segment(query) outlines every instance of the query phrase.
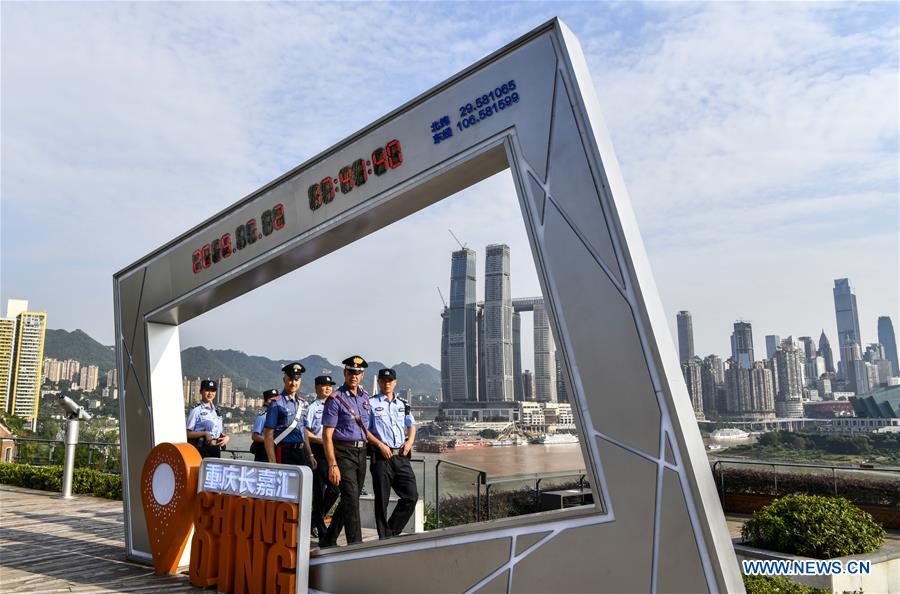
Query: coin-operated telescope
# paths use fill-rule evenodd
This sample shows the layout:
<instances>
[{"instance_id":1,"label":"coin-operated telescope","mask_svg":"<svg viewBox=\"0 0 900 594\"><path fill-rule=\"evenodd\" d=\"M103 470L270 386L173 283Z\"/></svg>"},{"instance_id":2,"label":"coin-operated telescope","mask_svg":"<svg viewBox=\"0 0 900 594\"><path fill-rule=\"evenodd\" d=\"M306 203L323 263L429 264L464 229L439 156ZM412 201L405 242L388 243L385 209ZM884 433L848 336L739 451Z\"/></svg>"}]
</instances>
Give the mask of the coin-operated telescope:
<instances>
[{"instance_id":1,"label":"coin-operated telescope","mask_svg":"<svg viewBox=\"0 0 900 594\"><path fill-rule=\"evenodd\" d=\"M89 420L93 417L84 408L67 396L61 395L57 402L64 410L66 414L67 422L65 445L65 459L63 477L62 493L61 497L64 499L73 499L71 492L74 464L75 452L78 441L79 429L79 421L84 420Z\"/></svg>"},{"instance_id":2,"label":"coin-operated telescope","mask_svg":"<svg viewBox=\"0 0 900 594\"><path fill-rule=\"evenodd\" d=\"M82 407L67 396L60 396L58 400L59 405L66 411L67 420L90 420L93 416Z\"/></svg>"}]
</instances>

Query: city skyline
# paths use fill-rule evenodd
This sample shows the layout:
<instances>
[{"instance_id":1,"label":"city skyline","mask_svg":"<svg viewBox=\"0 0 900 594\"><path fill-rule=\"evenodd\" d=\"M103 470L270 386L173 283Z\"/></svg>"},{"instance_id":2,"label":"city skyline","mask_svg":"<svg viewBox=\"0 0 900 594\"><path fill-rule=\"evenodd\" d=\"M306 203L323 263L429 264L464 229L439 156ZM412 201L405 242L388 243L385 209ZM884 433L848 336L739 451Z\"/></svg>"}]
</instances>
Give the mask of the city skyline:
<instances>
[{"instance_id":1,"label":"city skyline","mask_svg":"<svg viewBox=\"0 0 900 594\"><path fill-rule=\"evenodd\" d=\"M4 3L1 8L4 21L2 211L0 300L26 296L54 328L83 329L105 344L113 344L111 273L522 33L558 13L581 39L675 341L677 310L692 310L695 352L727 355L729 329L736 319L752 320L759 353L764 335L817 335L824 328L840 358L831 291L833 278L850 278L857 294L862 345L876 341L878 316L898 321L897 78L896 5L702 4L505 4L500 6L378 5L349 8L337 5L68 5ZM398 267L393 287L408 294L416 309L394 310L376 299L360 316L367 320L404 315L411 319L399 332L422 327L422 335L387 346L381 358L440 364L440 347L430 337L440 331L435 284L445 284L449 226L474 245L503 241L516 253L530 253L524 232L511 239L463 229L474 213L500 228L520 221L509 174L500 174L448 202L467 202L474 212L441 203L412 230L389 250L373 248L373 260ZM315 351L337 359L347 349L333 337L343 302L327 315L307 315L322 304L304 295L324 271L332 284L360 255L351 250L318 267L311 265L183 328L182 346L203 345L291 359ZM317 58L324 51L337 63L356 64L356 84L316 90L330 72ZM303 337L274 332L286 311L303 319ZM326 31L327 44L288 34L299 26ZM434 252L417 264L408 256L425 245ZM375 351L376 341L367 337L353 349ZM370 47L383 47L386 35L392 50L374 55ZM378 286L375 272L363 277L365 287Z\"/></svg>"}]
</instances>

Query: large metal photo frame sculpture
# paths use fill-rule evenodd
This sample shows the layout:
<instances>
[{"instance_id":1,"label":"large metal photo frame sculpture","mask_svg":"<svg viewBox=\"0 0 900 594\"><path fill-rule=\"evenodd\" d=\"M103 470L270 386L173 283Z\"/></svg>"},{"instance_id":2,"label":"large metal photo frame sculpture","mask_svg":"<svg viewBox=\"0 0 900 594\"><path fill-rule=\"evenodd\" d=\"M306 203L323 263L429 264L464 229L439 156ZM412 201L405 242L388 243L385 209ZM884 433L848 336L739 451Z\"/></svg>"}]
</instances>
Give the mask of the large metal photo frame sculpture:
<instances>
[{"instance_id":1,"label":"large metal photo frame sculpture","mask_svg":"<svg viewBox=\"0 0 900 594\"><path fill-rule=\"evenodd\" d=\"M563 22L554 19L430 90L180 236L114 276L118 368L122 383L120 410L127 550L129 558L150 562L149 542L140 504L140 469L149 451L159 442L184 442L184 413L178 325L509 167L511 172L580 430L584 460L601 504L443 529L382 543L367 543L317 554L310 561L310 587L321 591L438 592L743 592L739 569L659 297L579 43Z\"/></svg>"}]
</instances>

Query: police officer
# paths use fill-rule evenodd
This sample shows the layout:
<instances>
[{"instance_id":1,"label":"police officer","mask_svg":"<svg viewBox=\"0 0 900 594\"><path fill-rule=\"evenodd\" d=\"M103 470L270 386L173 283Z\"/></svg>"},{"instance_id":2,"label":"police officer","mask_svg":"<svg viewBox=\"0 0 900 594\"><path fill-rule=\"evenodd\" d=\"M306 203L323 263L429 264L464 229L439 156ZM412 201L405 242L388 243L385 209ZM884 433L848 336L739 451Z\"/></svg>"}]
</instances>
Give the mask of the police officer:
<instances>
[{"instance_id":1,"label":"police officer","mask_svg":"<svg viewBox=\"0 0 900 594\"><path fill-rule=\"evenodd\" d=\"M344 360L344 382L339 389L335 390L326 403L322 419L324 448L328 467L328 477L331 484L339 487L341 499L335 515L341 514L348 544L362 542L362 532L359 514L359 494L365 479L366 466L367 442L378 448L383 448L385 455L389 457L390 451L368 429L371 411L368 395L360 384L368 364L362 357L355 355ZM333 520L324 540L320 539L320 547L334 546L341 526L336 526Z\"/></svg>"},{"instance_id":2,"label":"police officer","mask_svg":"<svg viewBox=\"0 0 900 594\"><path fill-rule=\"evenodd\" d=\"M395 369L379 369L378 376L379 393L370 400L372 411L369 429L389 449L387 457L378 450L373 450L370 467L375 500L375 512L376 526L380 540L400 535L413 513L418 497L416 478L411 465L410 456L416 433L415 421L406 402L394 394L397 381ZM391 487L400 499L388 520L386 516Z\"/></svg>"},{"instance_id":3,"label":"police officer","mask_svg":"<svg viewBox=\"0 0 900 594\"><path fill-rule=\"evenodd\" d=\"M264 441L268 462L310 466L314 471L316 467L308 442L304 439L303 416L304 404L298 392L304 367L299 363L291 363L282 368L284 388L281 392L279 398L269 405L264 426Z\"/></svg>"},{"instance_id":4,"label":"police officer","mask_svg":"<svg viewBox=\"0 0 900 594\"><path fill-rule=\"evenodd\" d=\"M188 441L197 447L202 457L212 457L219 458L221 450L229 441L229 437L223 434L223 420L213 402L217 391L217 385L215 381L208 379L201 381L200 390L201 402L189 412L186 422L186 432Z\"/></svg>"},{"instance_id":5,"label":"police officer","mask_svg":"<svg viewBox=\"0 0 900 594\"><path fill-rule=\"evenodd\" d=\"M268 408L271 402L279 397L279 392L276 388L262 392L264 407L259 413L253 424L251 435L252 442L250 450L254 455L254 460L258 462L268 462L268 457L265 450L264 425Z\"/></svg>"},{"instance_id":6,"label":"police officer","mask_svg":"<svg viewBox=\"0 0 900 594\"><path fill-rule=\"evenodd\" d=\"M339 489L328 481L328 466L322 439L323 428L322 423L322 417L326 403L332 393L335 383L330 375L323 375L315 378L315 388L317 399L306 408L305 419L306 439L310 444L313 455L317 463L317 467L313 474L313 500L311 514L311 523L316 535L324 541L327 530L324 519L339 497ZM340 531L341 515L337 514L332 517L332 525L338 523L335 534Z\"/></svg>"}]
</instances>

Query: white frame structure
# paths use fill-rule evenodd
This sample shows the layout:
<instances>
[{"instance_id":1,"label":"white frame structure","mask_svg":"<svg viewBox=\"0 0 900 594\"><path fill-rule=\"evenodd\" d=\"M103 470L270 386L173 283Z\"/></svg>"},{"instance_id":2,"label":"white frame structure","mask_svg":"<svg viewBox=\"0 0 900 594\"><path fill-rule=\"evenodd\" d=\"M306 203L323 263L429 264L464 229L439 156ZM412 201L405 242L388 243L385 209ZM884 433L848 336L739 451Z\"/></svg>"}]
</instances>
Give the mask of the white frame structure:
<instances>
[{"instance_id":1,"label":"white frame structure","mask_svg":"<svg viewBox=\"0 0 900 594\"><path fill-rule=\"evenodd\" d=\"M147 534L139 503L139 471L149 451L161 441L185 441L178 325L509 167L512 174L538 274L583 439L581 445L591 481L603 504L432 531L381 544L369 543L315 553L310 562L310 588L322 591L455 592L743 592L740 573L686 387L625 187L578 41L563 23L556 18L454 76L188 231L114 276L118 368L122 387L120 410L128 557L150 561ZM394 139L402 142L404 164L315 210L309 209L306 187ZM191 271L192 251L278 203L285 205L286 227L196 274ZM462 106L510 81L515 81L519 101L465 129L456 126ZM435 143L430 125L448 115L454 135Z\"/></svg>"}]
</instances>

